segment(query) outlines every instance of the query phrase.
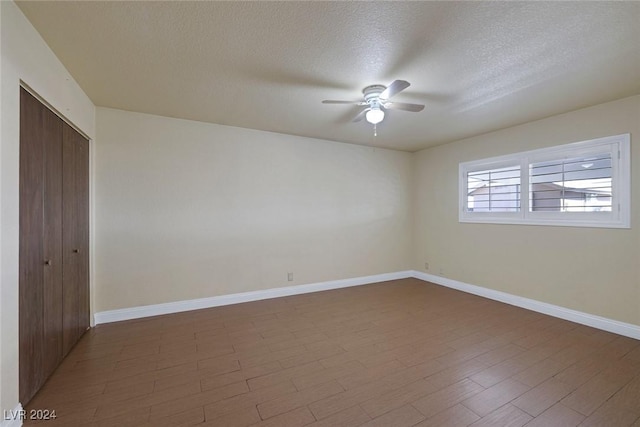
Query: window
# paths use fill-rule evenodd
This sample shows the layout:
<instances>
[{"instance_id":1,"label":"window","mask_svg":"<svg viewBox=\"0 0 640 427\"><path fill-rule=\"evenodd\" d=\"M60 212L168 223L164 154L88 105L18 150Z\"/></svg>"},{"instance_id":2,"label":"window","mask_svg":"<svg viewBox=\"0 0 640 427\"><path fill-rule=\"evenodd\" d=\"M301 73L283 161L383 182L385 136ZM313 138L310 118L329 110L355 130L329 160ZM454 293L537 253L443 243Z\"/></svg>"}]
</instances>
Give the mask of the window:
<instances>
[{"instance_id":1,"label":"window","mask_svg":"<svg viewBox=\"0 0 640 427\"><path fill-rule=\"evenodd\" d=\"M460 163L460 222L474 222L628 228L630 227L630 135L625 134L492 158Z\"/></svg>"},{"instance_id":2,"label":"window","mask_svg":"<svg viewBox=\"0 0 640 427\"><path fill-rule=\"evenodd\" d=\"M468 172L467 177L467 184L468 210L474 212L518 212L520 209L520 165L515 165L508 167Z\"/></svg>"},{"instance_id":3,"label":"window","mask_svg":"<svg viewBox=\"0 0 640 427\"><path fill-rule=\"evenodd\" d=\"M591 212L612 210L612 161L610 152L602 152L591 155L565 159L559 159L543 162L532 163L529 168L530 196L529 210L534 211Z\"/></svg>"}]
</instances>

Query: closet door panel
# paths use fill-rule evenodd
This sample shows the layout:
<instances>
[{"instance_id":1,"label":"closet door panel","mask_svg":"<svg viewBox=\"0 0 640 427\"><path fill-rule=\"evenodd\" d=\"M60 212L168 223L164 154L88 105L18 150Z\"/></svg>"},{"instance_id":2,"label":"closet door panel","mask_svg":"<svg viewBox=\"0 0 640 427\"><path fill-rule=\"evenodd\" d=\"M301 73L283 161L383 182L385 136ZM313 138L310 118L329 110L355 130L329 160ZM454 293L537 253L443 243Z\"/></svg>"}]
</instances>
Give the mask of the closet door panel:
<instances>
[{"instance_id":1,"label":"closet door panel","mask_svg":"<svg viewBox=\"0 0 640 427\"><path fill-rule=\"evenodd\" d=\"M44 139L43 123L44 107L31 95L21 88L20 137L20 168L19 175L20 183L19 206L20 215L19 226L20 239L19 250L19 393L21 402L29 401L44 381L43 362L43 281L45 265L43 242L43 210L44 178L43 174L44 156L42 143Z\"/></svg>"},{"instance_id":2,"label":"closet door panel","mask_svg":"<svg viewBox=\"0 0 640 427\"><path fill-rule=\"evenodd\" d=\"M44 299L43 303L44 329L44 369L46 378L52 373L62 359L62 294L63 290L62 285L62 181L62 120L49 110L45 108L44 117L44 131L45 135L44 150L44 229L43 242L45 259L51 263L44 268Z\"/></svg>"},{"instance_id":3,"label":"closet door panel","mask_svg":"<svg viewBox=\"0 0 640 427\"><path fill-rule=\"evenodd\" d=\"M77 139L78 149L76 159L76 178L77 210L78 252L78 286L79 316L78 323L80 336L90 327L89 272L89 141L77 133Z\"/></svg>"},{"instance_id":4,"label":"closet door panel","mask_svg":"<svg viewBox=\"0 0 640 427\"><path fill-rule=\"evenodd\" d=\"M20 177L19 322L19 399L25 406L45 382L89 326L89 142L48 108L25 90L21 88L20 125Z\"/></svg>"},{"instance_id":5,"label":"closet door panel","mask_svg":"<svg viewBox=\"0 0 640 427\"><path fill-rule=\"evenodd\" d=\"M62 195L63 217L63 243L62 247L63 267L63 355L66 355L78 339L79 324L78 320L79 305L78 282L79 284L78 253L73 252L78 249L78 229L76 183L76 168L77 146L74 135L75 131L67 124L63 124L63 191Z\"/></svg>"}]
</instances>

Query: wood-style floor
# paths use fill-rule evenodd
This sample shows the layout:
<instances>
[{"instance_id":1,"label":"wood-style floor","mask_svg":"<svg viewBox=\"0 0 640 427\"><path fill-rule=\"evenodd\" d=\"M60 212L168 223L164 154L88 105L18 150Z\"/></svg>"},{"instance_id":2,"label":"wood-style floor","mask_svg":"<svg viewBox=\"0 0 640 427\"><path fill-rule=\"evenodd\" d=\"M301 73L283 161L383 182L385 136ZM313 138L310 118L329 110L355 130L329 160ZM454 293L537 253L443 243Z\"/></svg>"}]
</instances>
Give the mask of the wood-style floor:
<instances>
[{"instance_id":1,"label":"wood-style floor","mask_svg":"<svg viewBox=\"0 0 640 427\"><path fill-rule=\"evenodd\" d=\"M640 426L640 341L598 330L413 279L409 279L216 308L98 326L87 333L26 409L54 409L59 417L45 426L253 426L450 426Z\"/></svg>"}]
</instances>

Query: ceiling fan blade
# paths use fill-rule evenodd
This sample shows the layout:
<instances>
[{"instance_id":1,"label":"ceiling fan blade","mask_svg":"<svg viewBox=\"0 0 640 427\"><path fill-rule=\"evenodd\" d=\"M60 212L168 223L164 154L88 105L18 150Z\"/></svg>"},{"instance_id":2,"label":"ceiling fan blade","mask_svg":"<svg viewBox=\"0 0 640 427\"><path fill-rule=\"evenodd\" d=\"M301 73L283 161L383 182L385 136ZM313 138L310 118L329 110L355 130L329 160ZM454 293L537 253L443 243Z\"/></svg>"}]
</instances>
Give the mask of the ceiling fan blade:
<instances>
[{"instance_id":1,"label":"ceiling fan blade","mask_svg":"<svg viewBox=\"0 0 640 427\"><path fill-rule=\"evenodd\" d=\"M420 104L405 103L399 102L389 102L382 105L387 109L396 110L400 110L414 112L418 112L423 110L425 106Z\"/></svg>"},{"instance_id":2,"label":"ceiling fan blade","mask_svg":"<svg viewBox=\"0 0 640 427\"><path fill-rule=\"evenodd\" d=\"M353 122L360 122L365 117L366 113L369 109L370 108L364 109L357 114L352 121Z\"/></svg>"},{"instance_id":3,"label":"ceiling fan blade","mask_svg":"<svg viewBox=\"0 0 640 427\"><path fill-rule=\"evenodd\" d=\"M398 93L410 86L409 82L402 80L395 80L380 94L380 98L385 99L389 99Z\"/></svg>"},{"instance_id":4,"label":"ceiling fan blade","mask_svg":"<svg viewBox=\"0 0 640 427\"><path fill-rule=\"evenodd\" d=\"M353 101L333 100L323 100L322 103L325 104L344 104L359 105L363 105L365 104L361 101Z\"/></svg>"}]
</instances>

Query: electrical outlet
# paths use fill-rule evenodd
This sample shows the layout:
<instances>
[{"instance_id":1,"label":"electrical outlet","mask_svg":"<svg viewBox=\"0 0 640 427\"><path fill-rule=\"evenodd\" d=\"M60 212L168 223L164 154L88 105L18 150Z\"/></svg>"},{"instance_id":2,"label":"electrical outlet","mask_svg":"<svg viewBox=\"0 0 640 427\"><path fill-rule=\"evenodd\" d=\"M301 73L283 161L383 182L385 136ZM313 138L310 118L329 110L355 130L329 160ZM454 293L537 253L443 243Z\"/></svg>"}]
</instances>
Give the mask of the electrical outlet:
<instances>
[{"instance_id":1,"label":"electrical outlet","mask_svg":"<svg viewBox=\"0 0 640 427\"><path fill-rule=\"evenodd\" d=\"M294 273L290 272L288 273L287 274L287 280L289 281L293 281L293 274Z\"/></svg>"},{"instance_id":2,"label":"electrical outlet","mask_svg":"<svg viewBox=\"0 0 640 427\"><path fill-rule=\"evenodd\" d=\"M425 265L425 270L429 270L429 263L427 262L425 262L424 267Z\"/></svg>"}]
</instances>

